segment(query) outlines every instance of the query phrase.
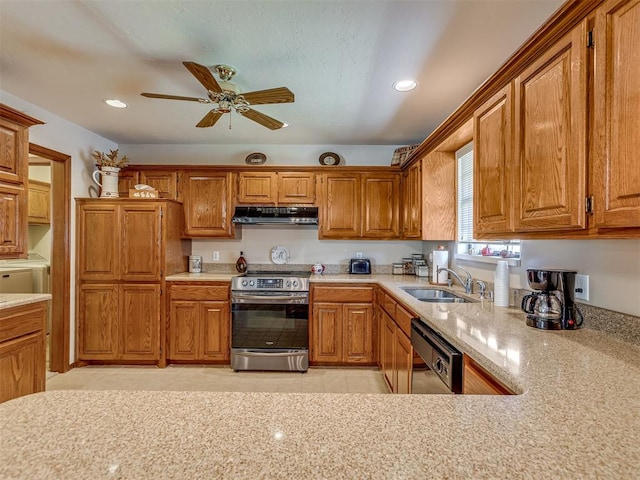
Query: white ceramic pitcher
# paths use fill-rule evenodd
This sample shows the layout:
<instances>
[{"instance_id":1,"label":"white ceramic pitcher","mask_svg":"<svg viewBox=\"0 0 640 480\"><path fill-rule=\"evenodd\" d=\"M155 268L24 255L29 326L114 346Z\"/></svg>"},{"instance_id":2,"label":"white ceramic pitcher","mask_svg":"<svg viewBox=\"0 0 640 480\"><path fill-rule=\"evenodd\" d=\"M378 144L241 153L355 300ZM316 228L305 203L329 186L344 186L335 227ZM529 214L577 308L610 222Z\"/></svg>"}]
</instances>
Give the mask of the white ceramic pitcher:
<instances>
[{"instance_id":1,"label":"white ceramic pitcher","mask_svg":"<svg viewBox=\"0 0 640 480\"><path fill-rule=\"evenodd\" d=\"M119 197L118 188L118 177L120 168L116 167L103 166L100 170L95 170L92 175L94 182L101 187L100 198L114 198ZM102 178L102 183L98 178L99 174Z\"/></svg>"}]
</instances>

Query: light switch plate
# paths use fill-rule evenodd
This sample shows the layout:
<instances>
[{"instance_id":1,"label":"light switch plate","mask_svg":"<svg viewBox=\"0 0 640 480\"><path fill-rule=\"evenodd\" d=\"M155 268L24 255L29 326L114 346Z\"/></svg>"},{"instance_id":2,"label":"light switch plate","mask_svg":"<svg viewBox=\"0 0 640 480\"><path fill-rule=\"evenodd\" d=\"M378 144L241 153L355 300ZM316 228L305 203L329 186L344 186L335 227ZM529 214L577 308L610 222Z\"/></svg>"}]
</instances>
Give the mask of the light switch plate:
<instances>
[{"instance_id":1,"label":"light switch plate","mask_svg":"<svg viewBox=\"0 0 640 480\"><path fill-rule=\"evenodd\" d=\"M589 275L581 274L576 274L575 281L575 300L582 300L589 301Z\"/></svg>"}]
</instances>

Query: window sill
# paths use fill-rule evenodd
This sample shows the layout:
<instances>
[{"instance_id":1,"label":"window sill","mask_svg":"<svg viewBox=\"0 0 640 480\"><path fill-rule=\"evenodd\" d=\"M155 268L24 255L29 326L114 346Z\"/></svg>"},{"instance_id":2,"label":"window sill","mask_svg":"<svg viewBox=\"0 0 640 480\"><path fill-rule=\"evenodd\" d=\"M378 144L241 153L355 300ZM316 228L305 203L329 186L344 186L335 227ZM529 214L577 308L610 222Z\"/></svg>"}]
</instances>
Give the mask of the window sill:
<instances>
[{"instance_id":1,"label":"window sill","mask_svg":"<svg viewBox=\"0 0 640 480\"><path fill-rule=\"evenodd\" d=\"M498 261L503 260L507 260L509 267L518 267L522 264L520 258L504 258L496 256L490 256L472 255L455 253L454 258L458 260L462 260L472 262L491 264L497 264Z\"/></svg>"}]
</instances>

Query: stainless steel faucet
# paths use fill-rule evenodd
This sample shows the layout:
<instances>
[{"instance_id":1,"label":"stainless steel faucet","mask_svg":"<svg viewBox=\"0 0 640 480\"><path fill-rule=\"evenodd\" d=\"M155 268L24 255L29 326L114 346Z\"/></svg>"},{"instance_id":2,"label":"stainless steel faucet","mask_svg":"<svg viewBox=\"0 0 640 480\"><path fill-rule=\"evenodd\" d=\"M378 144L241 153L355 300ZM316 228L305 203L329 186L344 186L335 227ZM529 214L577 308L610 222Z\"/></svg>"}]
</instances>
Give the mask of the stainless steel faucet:
<instances>
[{"instance_id":1,"label":"stainless steel faucet","mask_svg":"<svg viewBox=\"0 0 640 480\"><path fill-rule=\"evenodd\" d=\"M457 267L461 270L466 273L466 279L464 282L461 278L456 272L450 269L444 267L440 267L437 271L438 274L442 271L446 271L453 275L464 288L467 295L472 293L473 280L472 275L468 271L461 267Z\"/></svg>"}]
</instances>

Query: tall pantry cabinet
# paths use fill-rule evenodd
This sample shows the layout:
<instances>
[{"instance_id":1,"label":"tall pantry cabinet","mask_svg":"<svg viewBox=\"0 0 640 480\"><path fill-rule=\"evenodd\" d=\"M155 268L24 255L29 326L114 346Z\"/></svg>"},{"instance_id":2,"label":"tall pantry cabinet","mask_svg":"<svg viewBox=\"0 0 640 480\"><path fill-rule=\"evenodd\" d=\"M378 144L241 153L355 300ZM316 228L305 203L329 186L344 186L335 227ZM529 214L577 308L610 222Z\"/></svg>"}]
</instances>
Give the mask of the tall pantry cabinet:
<instances>
[{"instance_id":1,"label":"tall pantry cabinet","mask_svg":"<svg viewBox=\"0 0 640 480\"><path fill-rule=\"evenodd\" d=\"M77 199L77 349L77 359L82 362L165 364L166 352L162 347L166 342L165 307L165 276L185 271L189 252L189 244L181 239L183 228L182 204L169 200L94 199Z\"/></svg>"}]
</instances>

